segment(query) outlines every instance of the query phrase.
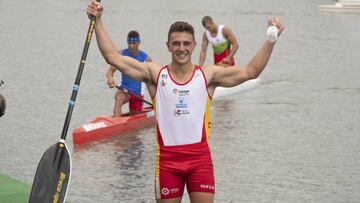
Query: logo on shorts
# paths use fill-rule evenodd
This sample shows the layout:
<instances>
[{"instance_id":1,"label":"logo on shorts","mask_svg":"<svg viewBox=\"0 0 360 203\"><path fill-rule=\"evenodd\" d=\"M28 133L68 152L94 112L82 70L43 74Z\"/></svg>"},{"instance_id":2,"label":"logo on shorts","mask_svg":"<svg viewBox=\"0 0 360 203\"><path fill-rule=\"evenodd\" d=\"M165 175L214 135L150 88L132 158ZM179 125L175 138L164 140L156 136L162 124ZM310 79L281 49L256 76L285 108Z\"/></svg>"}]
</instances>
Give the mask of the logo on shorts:
<instances>
[{"instance_id":1,"label":"logo on shorts","mask_svg":"<svg viewBox=\"0 0 360 203\"><path fill-rule=\"evenodd\" d=\"M180 191L179 188L171 188L170 191L172 193L178 193Z\"/></svg>"},{"instance_id":2,"label":"logo on shorts","mask_svg":"<svg viewBox=\"0 0 360 203\"><path fill-rule=\"evenodd\" d=\"M213 190L215 189L214 185L201 184L200 187L200 188L204 189L208 189Z\"/></svg>"},{"instance_id":3,"label":"logo on shorts","mask_svg":"<svg viewBox=\"0 0 360 203\"><path fill-rule=\"evenodd\" d=\"M162 187L161 192L163 195L168 195L170 191L169 190L168 188L163 188Z\"/></svg>"}]
</instances>

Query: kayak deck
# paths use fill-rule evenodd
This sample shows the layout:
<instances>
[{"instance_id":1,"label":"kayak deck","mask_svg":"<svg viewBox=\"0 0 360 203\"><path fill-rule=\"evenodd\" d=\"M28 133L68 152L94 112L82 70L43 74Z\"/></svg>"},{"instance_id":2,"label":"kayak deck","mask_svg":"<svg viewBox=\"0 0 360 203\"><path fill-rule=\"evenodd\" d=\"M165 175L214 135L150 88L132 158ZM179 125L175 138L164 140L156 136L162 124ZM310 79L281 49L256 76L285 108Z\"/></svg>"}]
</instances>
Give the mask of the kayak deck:
<instances>
[{"instance_id":1,"label":"kayak deck","mask_svg":"<svg viewBox=\"0 0 360 203\"><path fill-rule=\"evenodd\" d=\"M135 131L148 127L155 125L155 115L153 109L147 108L141 113L129 116L116 117L106 116L99 116L90 122L81 126L82 127L76 128L73 132L73 144L80 144L93 141L96 141L114 136L122 134L126 132Z\"/></svg>"}]
</instances>

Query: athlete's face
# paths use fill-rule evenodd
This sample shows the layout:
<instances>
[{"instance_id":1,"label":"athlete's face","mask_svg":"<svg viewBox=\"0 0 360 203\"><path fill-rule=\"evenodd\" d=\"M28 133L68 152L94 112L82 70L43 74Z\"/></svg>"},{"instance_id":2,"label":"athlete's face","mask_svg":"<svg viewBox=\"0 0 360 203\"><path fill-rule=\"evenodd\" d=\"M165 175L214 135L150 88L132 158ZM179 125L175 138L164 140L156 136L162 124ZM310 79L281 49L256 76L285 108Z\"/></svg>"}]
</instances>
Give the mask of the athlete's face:
<instances>
[{"instance_id":1,"label":"athlete's face","mask_svg":"<svg viewBox=\"0 0 360 203\"><path fill-rule=\"evenodd\" d=\"M130 52L134 54L135 54L137 53L139 48L140 42L132 42L128 41L128 47Z\"/></svg>"},{"instance_id":2,"label":"athlete's face","mask_svg":"<svg viewBox=\"0 0 360 203\"><path fill-rule=\"evenodd\" d=\"M174 32L170 34L169 41L167 42L167 46L170 53L171 51L173 63L174 62L181 64L184 64L190 62L191 62L191 56L194 49L196 45L196 43L193 37L190 33L184 32Z\"/></svg>"},{"instance_id":3,"label":"athlete's face","mask_svg":"<svg viewBox=\"0 0 360 203\"><path fill-rule=\"evenodd\" d=\"M209 31L212 32L216 31L216 24L213 22L207 22L206 24L205 22L204 28Z\"/></svg>"}]
</instances>

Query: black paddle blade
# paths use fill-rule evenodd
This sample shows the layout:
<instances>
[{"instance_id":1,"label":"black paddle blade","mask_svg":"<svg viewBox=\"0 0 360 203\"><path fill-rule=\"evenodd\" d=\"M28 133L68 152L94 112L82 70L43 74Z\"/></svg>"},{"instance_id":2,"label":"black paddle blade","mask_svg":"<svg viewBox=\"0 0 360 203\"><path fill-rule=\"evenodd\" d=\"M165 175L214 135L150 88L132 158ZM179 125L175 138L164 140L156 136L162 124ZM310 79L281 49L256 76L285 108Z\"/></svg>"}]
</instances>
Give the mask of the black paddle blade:
<instances>
[{"instance_id":1,"label":"black paddle blade","mask_svg":"<svg viewBox=\"0 0 360 203\"><path fill-rule=\"evenodd\" d=\"M29 203L64 203L66 194L70 178L71 166L71 158L68 150L65 143L59 142L47 149L47 150L42 157L38 165L33 184L29 200Z\"/></svg>"}]
</instances>

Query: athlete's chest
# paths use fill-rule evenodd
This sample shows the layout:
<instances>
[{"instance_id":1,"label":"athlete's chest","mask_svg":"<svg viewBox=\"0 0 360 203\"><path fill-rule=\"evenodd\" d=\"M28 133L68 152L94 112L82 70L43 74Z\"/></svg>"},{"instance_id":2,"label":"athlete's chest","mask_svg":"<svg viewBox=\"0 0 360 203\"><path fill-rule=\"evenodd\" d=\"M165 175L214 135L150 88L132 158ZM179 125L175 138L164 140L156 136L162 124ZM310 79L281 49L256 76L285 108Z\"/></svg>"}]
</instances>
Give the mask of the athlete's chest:
<instances>
[{"instance_id":1,"label":"athlete's chest","mask_svg":"<svg viewBox=\"0 0 360 203\"><path fill-rule=\"evenodd\" d=\"M205 80L203 74L199 71L195 71L191 79L187 82L183 84L179 84L172 79L168 72L164 71L159 78L158 90L157 95L157 99L161 100L165 103L172 105L177 108L187 108L188 104L195 102L202 97L207 96L203 93L206 93L206 87Z\"/></svg>"},{"instance_id":2,"label":"athlete's chest","mask_svg":"<svg viewBox=\"0 0 360 203\"><path fill-rule=\"evenodd\" d=\"M172 80L169 74L165 72L161 74L159 79L159 83L156 95L156 104L158 116L165 115L169 116L168 119L174 119L178 120L184 118L192 118L197 115L203 115L203 113L208 97L204 76L201 71L196 71L192 77L193 78L184 84L179 84Z\"/></svg>"}]
</instances>

